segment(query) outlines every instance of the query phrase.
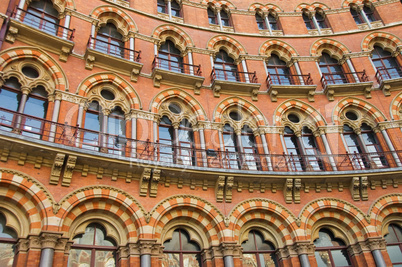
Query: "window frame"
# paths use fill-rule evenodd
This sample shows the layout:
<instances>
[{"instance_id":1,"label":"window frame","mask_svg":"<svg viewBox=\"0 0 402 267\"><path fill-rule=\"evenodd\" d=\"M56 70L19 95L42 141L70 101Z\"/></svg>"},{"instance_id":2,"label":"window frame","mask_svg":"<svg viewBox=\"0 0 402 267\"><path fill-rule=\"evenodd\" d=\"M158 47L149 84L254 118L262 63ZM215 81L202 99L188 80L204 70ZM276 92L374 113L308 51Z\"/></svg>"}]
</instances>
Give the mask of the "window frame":
<instances>
[{"instance_id":1,"label":"window frame","mask_svg":"<svg viewBox=\"0 0 402 267\"><path fill-rule=\"evenodd\" d=\"M241 245L243 249L243 255L246 254L250 254L255 255L256 261L257 259L257 266L255 267L264 267L260 261L260 255L263 254L269 254L274 261L275 265L275 266L279 266L278 264L278 260L276 256L276 252L277 250L272 242L265 240L264 241L264 236L259 230L251 229L248 233L248 235L252 234L254 239L253 239L256 250L245 250L242 245L248 241L250 241L250 239L243 241ZM256 234L259 235L262 240L270 246L274 248L273 250L259 250L258 248Z\"/></svg>"}]
</instances>

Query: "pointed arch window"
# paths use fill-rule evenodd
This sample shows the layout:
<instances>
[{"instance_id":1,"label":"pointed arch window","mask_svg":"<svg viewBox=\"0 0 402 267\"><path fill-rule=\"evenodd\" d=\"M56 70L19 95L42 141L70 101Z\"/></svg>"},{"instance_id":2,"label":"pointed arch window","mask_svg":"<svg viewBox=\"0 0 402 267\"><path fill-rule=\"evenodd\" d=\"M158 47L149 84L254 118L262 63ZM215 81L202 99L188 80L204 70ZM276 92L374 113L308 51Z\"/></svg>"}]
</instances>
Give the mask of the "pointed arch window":
<instances>
[{"instance_id":1,"label":"pointed arch window","mask_svg":"<svg viewBox=\"0 0 402 267\"><path fill-rule=\"evenodd\" d=\"M276 54L271 54L271 56L268 61L267 64L268 75L270 80L272 84L285 85L295 84L292 80L290 75L290 71L288 67L287 66L286 62L282 61Z\"/></svg>"},{"instance_id":2,"label":"pointed arch window","mask_svg":"<svg viewBox=\"0 0 402 267\"><path fill-rule=\"evenodd\" d=\"M236 65L233 58L230 57L225 51L221 49L216 55L214 65L214 69L216 77L216 79L232 81L240 81L239 73Z\"/></svg>"},{"instance_id":3,"label":"pointed arch window","mask_svg":"<svg viewBox=\"0 0 402 267\"><path fill-rule=\"evenodd\" d=\"M38 1L31 1L28 7L27 11L23 20L24 23L41 30L45 32L53 35L57 35L58 30L59 26L59 21L58 17L59 15L58 11L54 8L51 0L42 0Z\"/></svg>"},{"instance_id":4,"label":"pointed arch window","mask_svg":"<svg viewBox=\"0 0 402 267\"><path fill-rule=\"evenodd\" d=\"M166 42L160 46L158 60L159 58L159 67L163 69L169 70L177 72L184 72L183 63L183 58L182 58L180 50L176 48L173 42L169 40L166 40Z\"/></svg>"},{"instance_id":5,"label":"pointed arch window","mask_svg":"<svg viewBox=\"0 0 402 267\"><path fill-rule=\"evenodd\" d=\"M116 150L120 150L125 146L127 142L126 135L126 123L125 116L123 110L119 107L117 106L111 110L111 112L108 117L108 121L107 126L108 127L107 132L108 142L107 140L108 147L109 149Z\"/></svg>"},{"instance_id":6,"label":"pointed arch window","mask_svg":"<svg viewBox=\"0 0 402 267\"><path fill-rule=\"evenodd\" d=\"M113 23L108 23L101 27L97 33L95 40L94 48L99 51L103 53L123 58L129 57L125 54L125 48L124 50L125 43L121 40L123 40L123 36L119 33L116 27Z\"/></svg>"},{"instance_id":7,"label":"pointed arch window","mask_svg":"<svg viewBox=\"0 0 402 267\"><path fill-rule=\"evenodd\" d=\"M321 29L329 28L327 23L326 21L326 17L324 11L321 9L316 8L315 17L318 27Z\"/></svg>"},{"instance_id":8,"label":"pointed arch window","mask_svg":"<svg viewBox=\"0 0 402 267\"><path fill-rule=\"evenodd\" d=\"M374 65L377 70L377 79L382 80L392 79L402 77L402 70L401 66L395 57L394 58L390 52L385 50L379 46L375 45L373 50L372 53L372 57L371 59Z\"/></svg>"},{"instance_id":9,"label":"pointed arch window","mask_svg":"<svg viewBox=\"0 0 402 267\"><path fill-rule=\"evenodd\" d=\"M378 19L375 14L375 10L373 4L369 2L365 2L363 6L363 11L365 14L368 20L368 22L373 22L378 20Z\"/></svg>"},{"instance_id":10,"label":"pointed arch window","mask_svg":"<svg viewBox=\"0 0 402 267\"><path fill-rule=\"evenodd\" d=\"M319 66L324 79L327 84L339 84L348 83L348 81L345 75L341 65L339 65L339 61L334 58L333 58L328 54L324 52L321 57L319 62Z\"/></svg>"},{"instance_id":11,"label":"pointed arch window","mask_svg":"<svg viewBox=\"0 0 402 267\"><path fill-rule=\"evenodd\" d=\"M227 8L222 8L221 13L220 11L221 21L222 26L231 26L230 19L229 11L227 10L225 9Z\"/></svg>"},{"instance_id":12,"label":"pointed arch window","mask_svg":"<svg viewBox=\"0 0 402 267\"><path fill-rule=\"evenodd\" d=\"M324 228L319 230L319 238L314 240L315 250L315 256L317 263L317 267L338 266L352 266L347 250L346 244L340 239L334 237L333 233L329 230Z\"/></svg>"},{"instance_id":13,"label":"pointed arch window","mask_svg":"<svg viewBox=\"0 0 402 267\"><path fill-rule=\"evenodd\" d=\"M86 228L84 233L76 235L73 239L74 243L71 248L68 260L68 267L79 266L83 265L91 267L100 266L116 266L117 254L117 245L115 241L111 238L107 236L107 232L103 226L97 223L90 223Z\"/></svg>"},{"instance_id":14,"label":"pointed arch window","mask_svg":"<svg viewBox=\"0 0 402 267\"><path fill-rule=\"evenodd\" d=\"M388 229L388 233L384 237L387 243L387 251L393 265L394 266L402 266L402 229L399 225L395 224L389 224Z\"/></svg>"},{"instance_id":15,"label":"pointed arch window","mask_svg":"<svg viewBox=\"0 0 402 267\"><path fill-rule=\"evenodd\" d=\"M8 227L6 223L7 223L6 218L1 212L0 214L0 252L1 250L0 266L13 266L13 265L15 254L16 245L18 237L17 233L10 227Z\"/></svg>"},{"instance_id":16,"label":"pointed arch window","mask_svg":"<svg viewBox=\"0 0 402 267\"><path fill-rule=\"evenodd\" d=\"M170 0L170 6L169 5L169 1L162 0L158 0L157 3L157 9L158 13L162 13L167 14L171 13L172 16L177 17L181 17L181 7L179 3L175 0ZM169 9L170 8L170 11Z\"/></svg>"},{"instance_id":17,"label":"pointed arch window","mask_svg":"<svg viewBox=\"0 0 402 267\"><path fill-rule=\"evenodd\" d=\"M85 132L83 136L83 148L92 149L90 150L97 149L101 146L100 134L103 128L103 115L101 107L97 101L92 101L89 105L85 115L85 121L84 126Z\"/></svg>"},{"instance_id":18,"label":"pointed arch window","mask_svg":"<svg viewBox=\"0 0 402 267\"><path fill-rule=\"evenodd\" d=\"M259 231L251 230L248 234L248 239L242 243L243 253L243 266L252 267L250 266L263 267L278 267L279 265L275 253L275 249L274 245L270 242L265 240L263 235Z\"/></svg>"},{"instance_id":19,"label":"pointed arch window","mask_svg":"<svg viewBox=\"0 0 402 267\"><path fill-rule=\"evenodd\" d=\"M219 21L218 20L217 15L214 10L213 10L211 6L208 6L208 7L207 11L209 24L218 25L219 25Z\"/></svg>"},{"instance_id":20,"label":"pointed arch window","mask_svg":"<svg viewBox=\"0 0 402 267\"><path fill-rule=\"evenodd\" d=\"M289 161L291 165L291 169L293 169L297 171L301 171L306 170L306 167L304 161L303 161L301 145L296 135L293 130L289 127L285 125L284 132L284 140L288 155L289 155Z\"/></svg>"},{"instance_id":21,"label":"pointed arch window","mask_svg":"<svg viewBox=\"0 0 402 267\"><path fill-rule=\"evenodd\" d=\"M46 117L48 106L48 98L47 100L48 95L44 87L40 86L34 88L28 96L23 113L25 115L22 121L23 132L22 133L23 135L27 135L31 137L40 138L44 133L45 122L44 120Z\"/></svg>"},{"instance_id":22,"label":"pointed arch window","mask_svg":"<svg viewBox=\"0 0 402 267\"><path fill-rule=\"evenodd\" d=\"M159 13L163 13L168 14L167 3L166 4L165 0L157 0L157 10Z\"/></svg>"},{"instance_id":23,"label":"pointed arch window","mask_svg":"<svg viewBox=\"0 0 402 267\"><path fill-rule=\"evenodd\" d=\"M272 13L271 11L268 15L268 20L271 30L279 30L278 22L276 17L275 17Z\"/></svg>"},{"instance_id":24,"label":"pointed arch window","mask_svg":"<svg viewBox=\"0 0 402 267\"><path fill-rule=\"evenodd\" d=\"M258 28L261 30L265 30L269 28L267 26L265 20L262 15L258 12L255 15L255 16Z\"/></svg>"},{"instance_id":25,"label":"pointed arch window","mask_svg":"<svg viewBox=\"0 0 402 267\"><path fill-rule=\"evenodd\" d=\"M302 17L307 29L310 30L316 29L316 27L314 23L312 18L311 13L306 10L305 9L302 13Z\"/></svg>"},{"instance_id":26,"label":"pointed arch window","mask_svg":"<svg viewBox=\"0 0 402 267\"><path fill-rule=\"evenodd\" d=\"M179 228L173 231L172 238L168 240L163 243L164 249L164 256L162 260L162 266L175 266L179 267L194 266L201 267L203 266L201 258L201 249L198 243L190 239L190 237L187 231Z\"/></svg>"},{"instance_id":27,"label":"pointed arch window","mask_svg":"<svg viewBox=\"0 0 402 267\"><path fill-rule=\"evenodd\" d=\"M16 78L11 78L6 80L5 84L0 88L0 125L1 125L0 129L8 131L11 131L15 125L15 112L18 112L21 102L21 98L22 94L20 90L21 85Z\"/></svg>"},{"instance_id":28,"label":"pointed arch window","mask_svg":"<svg viewBox=\"0 0 402 267\"><path fill-rule=\"evenodd\" d=\"M354 4L350 4L350 12L353 18L356 23L356 24L360 24L364 23L364 19L361 14L360 10L358 6Z\"/></svg>"}]
</instances>

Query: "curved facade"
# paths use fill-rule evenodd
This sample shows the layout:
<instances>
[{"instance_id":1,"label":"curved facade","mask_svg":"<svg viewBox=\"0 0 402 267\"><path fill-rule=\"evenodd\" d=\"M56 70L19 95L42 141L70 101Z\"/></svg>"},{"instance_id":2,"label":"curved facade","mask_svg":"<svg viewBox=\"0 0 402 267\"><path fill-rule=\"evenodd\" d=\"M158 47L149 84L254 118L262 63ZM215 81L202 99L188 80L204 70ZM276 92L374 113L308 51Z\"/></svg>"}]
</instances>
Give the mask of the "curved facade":
<instances>
[{"instance_id":1,"label":"curved facade","mask_svg":"<svg viewBox=\"0 0 402 267\"><path fill-rule=\"evenodd\" d=\"M0 225L0 266L215 266L402 266L402 54L402 3L398 1L274 1L269 2L197 0L10 0L0 2Z\"/></svg>"}]
</instances>

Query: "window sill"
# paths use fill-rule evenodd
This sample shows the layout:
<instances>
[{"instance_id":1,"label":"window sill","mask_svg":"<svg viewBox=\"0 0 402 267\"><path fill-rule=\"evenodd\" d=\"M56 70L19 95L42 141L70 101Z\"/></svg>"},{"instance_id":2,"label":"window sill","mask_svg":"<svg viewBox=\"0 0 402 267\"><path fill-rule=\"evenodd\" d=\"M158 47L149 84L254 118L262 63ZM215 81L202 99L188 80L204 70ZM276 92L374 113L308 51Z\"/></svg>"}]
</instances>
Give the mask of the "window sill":
<instances>
[{"instance_id":1,"label":"window sill","mask_svg":"<svg viewBox=\"0 0 402 267\"><path fill-rule=\"evenodd\" d=\"M260 30L260 34L266 36L282 36L284 35L282 30L273 30L271 35L269 31L269 30Z\"/></svg>"},{"instance_id":2,"label":"window sill","mask_svg":"<svg viewBox=\"0 0 402 267\"><path fill-rule=\"evenodd\" d=\"M320 29L320 33L317 29L308 30L308 34L311 35L315 36L318 35L329 35L333 34L333 33L332 29L328 28L323 28L325 29Z\"/></svg>"},{"instance_id":3,"label":"window sill","mask_svg":"<svg viewBox=\"0 0 402 267\"><path fill-rule=\"evenodd\" d=\"M270 96L272 102L277 102L277 98L283 98L281 97L288 98L293 98L291 97L300 98L308 98L309 102L314 102L315 88L316 90L317 85L283 85L271 84L268 89L268 93Z\"/></svg>"},{"instance_id":4,"label":"window sill","mask_svg":"<svg viewBox=\"0 0 402 267\"><path fill-rule=\"evenodd\" d=\"M181 17L172 16L172 17L171 21L179 23L184 23L184 19ZM158 17L164 19L169 20L169 15L165 13L158 13Z\"/></svg>"},{"instance_id":5,"label":"window sill","mask_svg":"<svg viewBox=\"0 0 402 267\"><path fill-rule=\"evenodd\" d=\"M234 32L234 28L231 26L223 26L222 29L222 31L226 32ZM221 31L220 27L219 25L211 24L209 25L210 29L218 31Z\"/></svg>"},{"instance_id":6,"label":"window sill","mask_svg":"<svg viewBox=\"0 0 402 267\"><path fill-rule=\"evenodd\" d=\"M385 96L389 96L391 95L391 91L395 91L400 90L400 89L402 85L402 77L398 77L398 78L383 80L382 80L380 84L379 89L382 90Z\"/></svg>"}]
</instances>

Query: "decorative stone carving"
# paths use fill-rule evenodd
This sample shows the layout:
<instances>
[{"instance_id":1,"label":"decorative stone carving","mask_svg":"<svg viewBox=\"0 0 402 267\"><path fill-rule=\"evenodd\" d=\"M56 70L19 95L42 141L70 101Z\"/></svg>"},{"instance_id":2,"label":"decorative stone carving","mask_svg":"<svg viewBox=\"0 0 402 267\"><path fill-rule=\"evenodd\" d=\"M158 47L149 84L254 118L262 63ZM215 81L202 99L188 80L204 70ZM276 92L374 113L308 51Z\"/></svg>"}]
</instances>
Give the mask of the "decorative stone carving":
<instances>
[{"instance_id":1,"label":"decorative stone carving","mask_svg":"<svg viewBox=\"0 0 402 267\"><path fill-rule=\"evenodd\" d=\"M6 38L5 38L7 42L14 43L17 37L18 33L18 28L11 26L10 26L7 32Z\"/></svg>"},{"instance_id":2,"label":"decorative stone carving","mask_svg":"<svg viewBox=\"0 0 402 267\"><path fill-rule=\"evenodd\" d=\"M230 176L226 178L225 193L225 202L230 203L232 202L232 190L234 183L234 177L232 176Z\"/></svg>"},{"instance_id":3,"label":"decorative stone carving","mask_svg":"<svg viewBox=\"0 0 402 267\"><path fill-rule=\"evenodd\" d=\"M163 77L161 76L163 75L158 74L154 76L153 81L155 87L160 88L160 85Z\"/></svg>"},{"instance_id":4,"label":"decorative stone carving","mask_svg":"<svg viewBox=\"0 0 402 267\"><path fill-rule=\"evenodd\" d=\"M293 199L294 203L298 204L300 203L300 199L301 183L301 179L294 179L293 195Z\"/></svg>"},{"instance_id":5,"label":"decorative stone carving","mask_svg":"<svg viewBox=\"0 0 402 267\"><path fill-rule=\"evenodd\" d=\"M363 201L367 201L368 199L368 178L366 177L361 177L360 180L360 192L361 200Z\"/></svg>"},{"instance_id":6,"label":"decorative stone carving","mask_svg":"<svg viewBox=\"0 0 402 267\"><path fill-rule=\"evenodd\" d=\"M151 197L155 197L157 196L158 184L160 180L161 169L154 169L152 173L152 177L150 185L150 191L149 196Z\"/></svg>"},{"instance_id":7,"label":"decorative stone carving","mask_svg":"<svg viewBox=\"0 0 402 267\"><path fill-rule=\"evenodd\" d=\"M27 159L27 153L21 152L19 156L17 164L21 166L24 166Z\"/></svg>"},{"instance_id":8,"label":"decorative stone carving","mask_svg":"<svg viewBox=\"0 0 402 267\"><path fill-rule=\"evenodd\" d=\"M147 195L149 184L150 179L151 177L151 173L152 169L148 168L144 168L143 172L140 179L140 196L146 197Z\"/></svg>"},{"instance_id":9,"label":"decorative stone carving","mask_svg":"<svg viewBox=\"0 0 402 267\"><path fill-rule=\"evenodd\" d=\"M224 195L225 181L225 176L219 176L216 182L215 189L215 194L217 203L218 202L222 202L223 200Z\"/></svg>"},{"instance_id":10,"label":"decorative stone carving","mask_svg":"<svg viewBox=\"0 0 402 267\"><path fill-rule=\"evenodd\" d=\"M138 81L138 77L140 73L140 69L136 68L133 68L131 72L131 78L130 76L131 81L136 82Z\"/></svg>"},{"instance_id":11,"label":"decorative stone carving","mask_svg":"<svg viewBox=\"0 0 402 267\"><path fill-rule=\"evenodd\" d=\"M8 158L10 154L10 150L6 148L3 148L2 152L0 156L0 161L5 162L9 161L8 160Z\"/></svg>"},{"instance_id":12,"label":"decorative stone carving","mask_svg":"<svg viewBox=\"0 0 402 267\"><path fill-rule=\"evenodd\" d=\"M85 64L85 69L92 70L94 65L95 60L95 56L89 55L86 57Z\"/></svg>"},{"instance_id":13,"label":"decorative stone carving","mask_svg":"<svg viewBox=\"0 0 402 267\"><path fill-rule=\"evenodd\" d=\"M59 239L62 235L62 233L43 232L40 235L40 240L42 249L44 248L48 248L55 249L56 246L59 241Z\"/></svg>"},{"instance_id":14,"label":"decorative stone carving","mask_svg":"<svg viewBox=\"0 0 402 267\"><path fill-rule=\"evenodd\" d=\"M59 57L59 60L63 62L67 62L67 59L70 54L71 54L72 50L72 48L70 47L62 46Z\"/></svg>"},{"instance_id":15,"label":"decorative stone carving","mask_svg":"<svg viewBox=\"0 0 402 267\"><path fill-rule=\"evenodd\" d=\"M57 154L52 167L50 180L49 183L55 185L59 184L59 180L66 155L61 153L59 153Z\"/></svg>"},{"instance_id":16,"label":"decorative stone carving","mask_svg":"<svg viewBox=\"0 0 402 267\"><path fill-rule=\"evenodd\" d=\"M359 177L353 177L352 180L351 184L350 189L352 195L352 199L355 201L359 201L360 199L360 181Z\"/></svg>"},{"instance_id":17,"label":"decorative stone carving","mask_svg":"<svg viewBox=\"0 0 402 267\"><path fill-rule=\"evenodd\" d=\"M292 199L293 183L293 179L289 178L290 179L286 179L284 187L284 195L285 201L287 204L291 204L292 203Z\"/></svg>"},{"instance_id":18,"label":"decorative stone carving","mask_svg":"<svg viewBox=\"0 0 402 267\"><path fill-rule=\"evenodd\" d=\"M77 158L77 156L73 156L69 155L67 160L62 181L62 186L69 186L71 183L71 181Z\"/></svg>"}]
</instances>

